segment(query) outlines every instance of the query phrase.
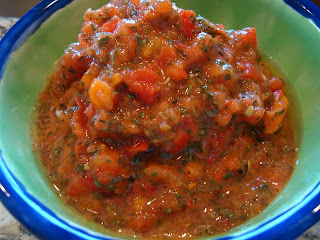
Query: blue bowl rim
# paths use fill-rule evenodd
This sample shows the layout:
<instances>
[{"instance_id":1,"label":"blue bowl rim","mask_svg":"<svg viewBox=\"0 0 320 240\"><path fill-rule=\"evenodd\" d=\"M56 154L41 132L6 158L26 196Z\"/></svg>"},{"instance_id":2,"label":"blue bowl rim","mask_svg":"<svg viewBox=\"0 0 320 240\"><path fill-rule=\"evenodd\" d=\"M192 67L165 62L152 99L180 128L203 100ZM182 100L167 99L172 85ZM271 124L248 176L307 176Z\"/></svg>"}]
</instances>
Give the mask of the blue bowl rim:
<instances>
[{"instance_id":1,"label":"blue bowl rim","mask_svg":"<svg viewBox=\"0 0 320 240\"><path fill-rule=\"evenodd\" d=\"M44 239L117 239L110 236L104 236L82 228L74 226L62 219L31 195L30 195L26 189L15 177L6 164L0 148L0 199L6 208L26 227L37 236ZM231 239L250 239L254 240L269 239L293 239L301 234L318 221L320 220L320 181L309 193L305 195L303 200L294 206L285 213L279 215L267 222L245 233L235 236L230 236L219 238L224 240ZM43 0L23 16L7 33L0 42L0 76L0 85L5 66L10 54L20 47L41 25L42 23L58 10L73 2L75 0ZM309 0L282 0L288 5L294 9L303 16L310 19L320 28L320 8ZM259 229L273 222L281 217L285 217L279 224L261 232Z\"/></svg>"}]
</instances>

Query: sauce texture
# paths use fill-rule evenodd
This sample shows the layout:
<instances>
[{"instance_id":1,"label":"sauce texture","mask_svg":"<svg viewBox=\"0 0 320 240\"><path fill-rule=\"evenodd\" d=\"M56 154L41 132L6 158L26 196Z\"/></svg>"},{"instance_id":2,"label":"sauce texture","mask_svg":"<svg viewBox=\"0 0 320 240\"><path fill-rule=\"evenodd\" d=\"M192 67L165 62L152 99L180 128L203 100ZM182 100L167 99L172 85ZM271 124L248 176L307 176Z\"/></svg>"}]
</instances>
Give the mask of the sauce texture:
<instances>
[{"instance_id":1,"label":"sauce texture","mask_svg":"<svg viewBox=\"0 0 320 240\"><path fill-rule=\"evenodd\" d=\"M84 23L76 43L70 45L58 63L46 89L40 94L36 114L37 139L36 144L48 175L63 201L91 220L101 224L107 228L125 235L154 239L196 238L224 232L241 224L263 211L283 189L293 172L297 153L293 130L287 115L289 101L284 91L284 80L274 75L263 63L259 54L255 28L226 31L222 25L212 23L196 15L194 11L180 9L168 0L114 0L97 10L88 9L84 15Z\"/></svg>"}]
</instances>

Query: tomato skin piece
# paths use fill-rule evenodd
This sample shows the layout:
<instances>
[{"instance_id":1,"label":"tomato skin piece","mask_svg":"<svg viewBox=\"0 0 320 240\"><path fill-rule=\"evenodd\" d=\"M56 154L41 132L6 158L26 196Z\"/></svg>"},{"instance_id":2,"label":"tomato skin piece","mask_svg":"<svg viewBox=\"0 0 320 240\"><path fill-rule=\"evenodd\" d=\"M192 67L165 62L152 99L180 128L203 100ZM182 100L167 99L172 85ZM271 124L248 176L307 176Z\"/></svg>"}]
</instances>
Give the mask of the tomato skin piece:
<instances>
[{"instance_id":1,"label":"tomato skin piece","mask_svg":"<svg viewBox=\"0 0 320 240\"><path fill-rule=\"evenodd\" d=\"M154 103L157 99L160 88L157 84L160 80L160 76L154 71L150 69L146 68L142 68L130 72L126 74L125 73L124 80L125 83L133 93L137 94L139 98L140 98L146 103L150 105Z\"/></svg>"},{"instance_id":2,"label":"tomato skin piece","mask_svg":"<svg viewBox=\"0 0 320 240\"><path fill-rule=\"evenodd\" d=\"M135 144L125 147L125 149L126 155L130 158L132 158L139 153L147 151L149 147L149 143L147 141L141 140L143 141L137 141L133 143Z\"/></svg>"},{"instance_id":3,"label":"tomato skin piece","mask_svg":"<svg viewBox=\"0 0 320 240\"><path fill-rule=\"evenodd\" d=\"M193 36L195 33L195 27L194 22L196 18L196 15L194 11L190 10L182 10L179 15L180 15L180 20L181 30L184 35L189 38Z\"/></svg>"},{"instance_id":4,"label":"tomato skin piece","mask_svg":"<svg viewBox=\"0 0 320 240\"><path fill-rule=\"evenodd\" d=\"M172 150L172 153L177 153L181 151L187 147L188 143L188 133L187 133L183 130L179 130L177 133L175 140L174 138L174 143L175 149Z\"/></svg>"},{"instance_id":5,"label":"tomato skin piece","mask_svg":"<svg viewBox=\"0 0 320 240\"><path fill-rule=\"evenodd\" d=\"M196 134L198 129L197 125L193 119L192 117L184 117L181 121L181 128L177 131L176 136L173 142L174 147L175 148L170 150L171 153L177 153L181 151L187 147L188 145L188 141L193 138Z\"/></svg>"}]
</instances>

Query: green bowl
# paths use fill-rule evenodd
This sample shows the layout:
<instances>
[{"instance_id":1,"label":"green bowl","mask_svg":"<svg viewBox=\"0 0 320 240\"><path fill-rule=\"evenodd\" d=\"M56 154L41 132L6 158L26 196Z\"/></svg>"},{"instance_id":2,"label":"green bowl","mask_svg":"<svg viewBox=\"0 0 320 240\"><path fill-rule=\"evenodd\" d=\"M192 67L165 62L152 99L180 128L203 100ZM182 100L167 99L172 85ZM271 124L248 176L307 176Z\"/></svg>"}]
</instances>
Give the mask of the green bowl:
<instances>
[{"instance_id":1,"label":"green bowl","mask_svg":"<svg viewBox=\"0 0 320 240\"><path fill-rule=\"evenodd\" d=\"M80 217L76 212L64 205L51 187L37 158L32 151L30 136L34 133L30 127L35 100L39 92L43 90L47 82L47 77L56 61L60 58L68 44L75 41L83 23L82 16L86 9L102 7L107 1L97 0L58 0L45 0L30 11L13 27L0 43L0 155L0 199L16 218L37 235L42 238L51 239L101 239L128 238L122 237ZM223 23L227 29L240 29L246 27L256 27L261 51L270 57L286 76L295 96L292 114L298 115L298 123L297 138L302 140L295 171L290 181L283 191L267 209L251 220L235 229L223 234L211 237L210 239L269 239L273 238L291 239L299 235L320 219L320 72L320 29L320 10L308 0L287 1L275 0L223 0L176 0L177 6L193 10L216 23Z\"/></svg>"}]
</instances>

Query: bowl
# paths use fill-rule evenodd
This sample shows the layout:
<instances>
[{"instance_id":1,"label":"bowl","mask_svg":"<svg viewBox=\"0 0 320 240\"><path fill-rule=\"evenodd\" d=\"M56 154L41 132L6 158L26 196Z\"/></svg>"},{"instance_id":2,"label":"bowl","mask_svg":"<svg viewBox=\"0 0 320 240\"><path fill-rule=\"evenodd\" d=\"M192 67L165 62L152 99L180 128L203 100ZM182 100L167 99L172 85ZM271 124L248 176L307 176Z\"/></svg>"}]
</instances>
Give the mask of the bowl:
<instances>
[{"instance_id":1,"label":"bowl","mask_svg":"<svg viewBox=\"0 0 320 240\"><path fill-rule=\"evenodd\" d=\"M94 9L103 5L108 1L96 0L44 0L22 17L0 42L0 154L0 199L9 211L25 226L42 239L131 239L109 231L96 224L83 219L74 211L63 204L55 193L45 175L38 158L32 153L30 124L35 100L39 92L44 88L53 65L62 55L68 44L75 41L83 22L82 17L86 9L90 7ZM301 234L320 219L320 107L320 9L309 0L273 0L265 1L237 0L213 1L201 0L176 0L176 4L180 7L190 9L216 23L223 23L227 29L240 29L246 27L256 27L260 49L269 56L285 74L289 83L296 92L294 102L296 109L293 113L302 115L300 123L302 130L298 138L302 140L295 171L290 181L283 191L265 211L244 224L226 233L210 237L205 239L293 239Z\"/></svg>"}]
</instances>

